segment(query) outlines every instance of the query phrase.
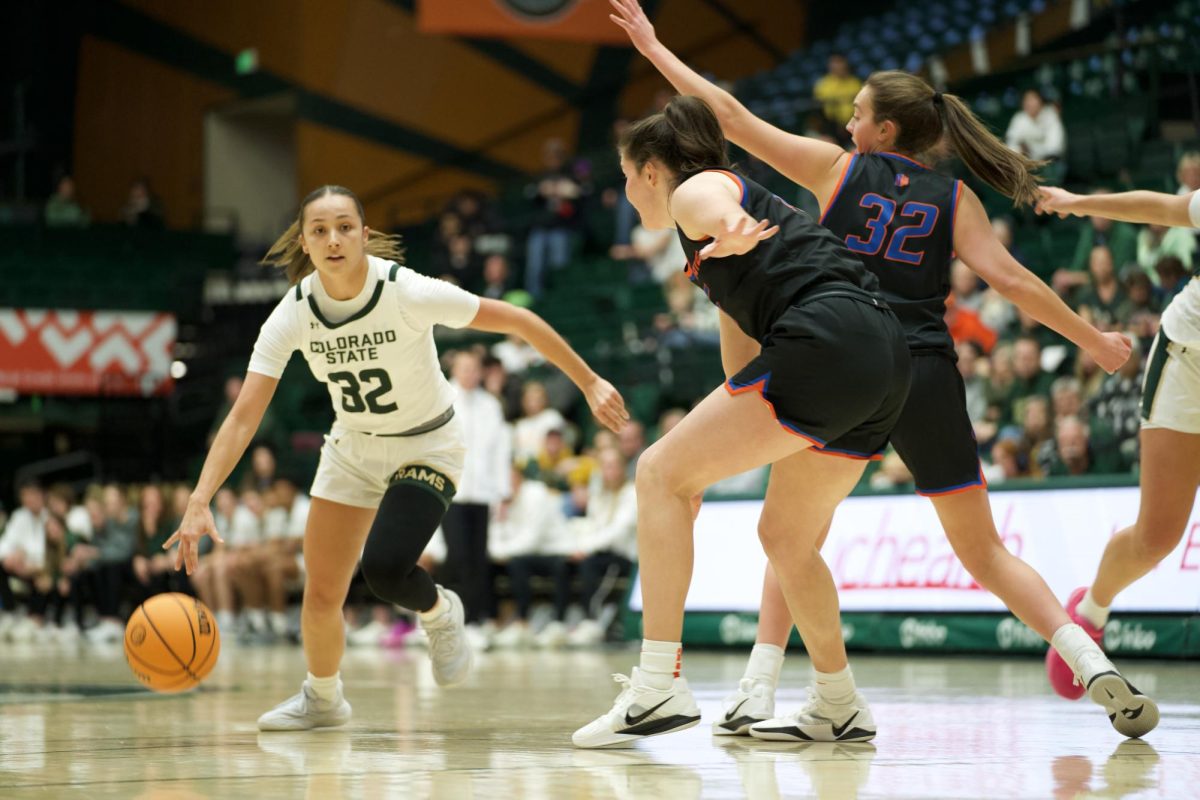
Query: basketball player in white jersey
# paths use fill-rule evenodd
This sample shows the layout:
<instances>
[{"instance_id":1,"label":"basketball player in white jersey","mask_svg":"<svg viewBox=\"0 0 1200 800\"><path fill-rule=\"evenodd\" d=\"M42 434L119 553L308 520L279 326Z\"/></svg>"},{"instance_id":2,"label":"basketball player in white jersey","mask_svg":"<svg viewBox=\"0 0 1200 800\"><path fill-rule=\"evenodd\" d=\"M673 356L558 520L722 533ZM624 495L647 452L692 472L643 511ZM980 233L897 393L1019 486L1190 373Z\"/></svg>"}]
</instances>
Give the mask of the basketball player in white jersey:
<instances>
[{"instance_id":1,"label":"basketball player in white jersey","mask_svg":"<svg viewBox=\"0 0 1200 800\"><path fill-rule=\"evenodd\" d=\"M1140 508L1135 524L1118 532L1108 542L1092 585L1073 591L1066 606L1069 615L1101 644L1110 606L1118 593L1151 571L1178 546L1191 513L1200 482L1200 267L1184 287L1171 301L1163 314L1146 369L1141 407ZM1184 196L1141 191L1101 195L1076 195L1058 188L1042 188L1038 211L1062 215L1097 216L1128 222L1200 228L1200 191ZM1054 689L1063 696L1075 700L1083 693L1065 664L1052 649L1047 656L1047 671Z\"/></svg>"},{"instance_id":2,"label":"basketball player in white jersey","mask_svg":"<svg viewBox=\"0 0 1200 800\"><path fill-rule=\"evenodd\" d=\"M358 562L369 586L381 600L415 610L428 635L435 681L447 687L465 680L473 660L463 629L463 605L456 594L436 585L416 562L444 515L462 471L465 440L458 420L453 419L453 390L440 370L431 328L436 324L518 335L575 381L599 422L616 431L629 419L619 392L599 376L538 315L497 300L482 299L448 283L420 275L400 265L398 240L367 229L358 197L343 187L325 185L304 198L296 221L268 252L265 262L284 267L292 286L260 330L241 393L215 438L181 524L165 547L179 543L174 566L196 569L199 539L207 534L220 541L208 504L247 448L294 350L301 350L314 376L327 385L337 417L321 451L304 538L306 579L302 612L303 643L308 670L301 692L259 717L259 730L298 730L343 725L351 716L338 671L344 647L342 605Z\"/></svg>"}]
</instances>

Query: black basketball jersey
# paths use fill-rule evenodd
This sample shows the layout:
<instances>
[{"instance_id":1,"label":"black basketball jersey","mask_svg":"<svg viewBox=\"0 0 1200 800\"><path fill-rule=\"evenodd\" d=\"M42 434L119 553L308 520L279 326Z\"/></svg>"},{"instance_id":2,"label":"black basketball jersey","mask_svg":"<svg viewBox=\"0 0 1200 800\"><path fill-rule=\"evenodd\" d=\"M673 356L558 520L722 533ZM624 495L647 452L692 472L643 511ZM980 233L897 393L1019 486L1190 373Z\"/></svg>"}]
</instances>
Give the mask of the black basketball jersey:
<instances>
[{"instance_id":1,"label":"black basketball jersey","mask_svg":"<svg viewBox=\"0 0 1200 800\"><path fill-rule=\"evenodd\" d=\"M901 321L911 350L935 350L953 352L954 345L944 321L945 299L950 292L949 269L954 256L953 241L956 208L962 189L961 181L939 174L913 160L895 153L854 154L830 203L820 219L822 224L841 238L879 280L881 293Z\"/></svg>"},{"instance_id":2,"label":"black basketball jersey","mask_svg":"<svg viewBox=\"0 0 1200 800\"><path fill-rule=\"evenodd\" d=\"M687 258L686 273L691 281L702 288L712 302L732 317L746 334L761 342L782 313L806 295L827 284L847 284L874 293L879 283L841 241L809 216L756 183L728 170L712 170L727 175L741 185L741 205L754 220L767 220L780 227L780 231L744 255L700 260L699 253L709 240L692 241L679 229L678 234Z\"/></svg>"}]
</instances>

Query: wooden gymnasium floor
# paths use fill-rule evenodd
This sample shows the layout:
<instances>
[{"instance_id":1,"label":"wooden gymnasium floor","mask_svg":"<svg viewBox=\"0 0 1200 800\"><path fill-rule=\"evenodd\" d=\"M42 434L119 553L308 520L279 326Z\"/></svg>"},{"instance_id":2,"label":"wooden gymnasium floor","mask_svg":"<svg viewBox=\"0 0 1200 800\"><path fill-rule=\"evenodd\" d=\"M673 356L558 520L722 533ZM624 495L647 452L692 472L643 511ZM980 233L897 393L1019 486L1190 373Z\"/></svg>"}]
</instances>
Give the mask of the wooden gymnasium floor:
<instances>
[{"instance_id":1,"label":"wooden gymnasium floor","mask_svg":"<svg viewBox=\"0 0 1200 800\"><path fill-rule=\"evenodd\" d=\"M867 745L781 744L711 737L708 725L742 669L744 653L685 653L685 668L706 717L699 727L620 751L578 751L569 744L570 731L607 709L616 692L609 673L630 669L635 652L493 652L478 658L475 676L464 688L442 691L433 684L424 652L350 650L343 671L356 717L345 730L260 735L253 725L258 714L296 690L304 671L298 647L227 647L204 690L180 696L153 696L135 686L119 646L0 645L0 798L126 798L182 800L193 798L503 798L653 798L664 800L703 798L1200 798L1200 667L1196 663L1128 662L1126 675L1160 702L1163 724L1144 741L1123 743L1097 707L1052 697L1038 659L855 657L856 674L881 728L876 742ZM809 664L796 656L785 667L781 706L800 703Z\"/></svg>"}]
</instances>

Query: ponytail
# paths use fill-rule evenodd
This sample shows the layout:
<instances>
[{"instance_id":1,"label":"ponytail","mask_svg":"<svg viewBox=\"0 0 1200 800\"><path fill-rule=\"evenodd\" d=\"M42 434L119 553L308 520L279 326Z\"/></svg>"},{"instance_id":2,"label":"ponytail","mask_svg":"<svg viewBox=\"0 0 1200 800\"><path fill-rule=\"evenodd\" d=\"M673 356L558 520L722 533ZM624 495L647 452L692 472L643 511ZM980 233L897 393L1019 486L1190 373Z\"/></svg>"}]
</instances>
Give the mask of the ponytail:
<instances>
[{"instance_id":1,"label":"ponytail","mask_svg":"<svg viewBox=\"0 0 1200 800\"><path fill-rule=\"evenodd\" d=\"M709 106L700 98L687 95L673 97L663 111L631 124L622 135L618 146L626 158L639 169L653 158L674 174L676 182L692 174L708 169L729 167L727 144L718 119Z\"/></svg>"},{"instance_id":2,"label":"ponytail","mask_svg":"<svg viewBox=\"0 0 1200 800\"><path fill-rule=\"evenodd\" d=\"M327 185L318 188L305 197L301 204L296 218L265 254L259 263L283 268L290 285L294 285L316 269L300 244L305 212L309 204L320 198L331 195L343 195L353 200L361 222L366 222L361 202L352 191L344 187L333 185ZM404 265L404 252L400 236L369 230L365 253Z\"/></svg>"},{"instance_id":3,"label":"ponytail","mask_svg":"<svg viewBox=\"0 0 1200 800\"><path fill-rule=\"evenodd\" d=\"M935 91L919 77L901 71L884 71L872 74L865 83L870 89L874 120L878 123L889 120L896 123L898 130L895 149L901 152L918 155L933 150L944 139L973 174L995 189L1013 200L1015 205L1032 205L1037 199L1040 180L1035 174L1046 162L1033 160L1009 148L975 115L960 97Z\"/></svg>"}]
</instances>

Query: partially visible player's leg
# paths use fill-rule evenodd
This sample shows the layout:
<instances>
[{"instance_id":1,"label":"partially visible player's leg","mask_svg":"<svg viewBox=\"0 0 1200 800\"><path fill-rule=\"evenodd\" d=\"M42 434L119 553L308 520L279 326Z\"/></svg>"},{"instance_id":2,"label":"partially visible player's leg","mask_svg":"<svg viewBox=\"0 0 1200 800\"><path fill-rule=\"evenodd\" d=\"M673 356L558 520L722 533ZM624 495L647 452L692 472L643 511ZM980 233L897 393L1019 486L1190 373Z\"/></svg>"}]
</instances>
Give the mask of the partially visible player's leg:
<instances>
[{"instance_id":1,"label":"partially visible player's leg","mask_svg":"<svg viewBox=\"0 0 1200 800\"><path fill-rule=\"evenodd\" d=\"M301 618L303 644L308 670L301 692L261 716L258 721L259 730L297 730L342 725L350 719L351 709L343 697L339 668L345 645L342 608L376 509L349 505L314 496L309 510L304 543L306 575Z\"/></svg>"}]
</instances>

